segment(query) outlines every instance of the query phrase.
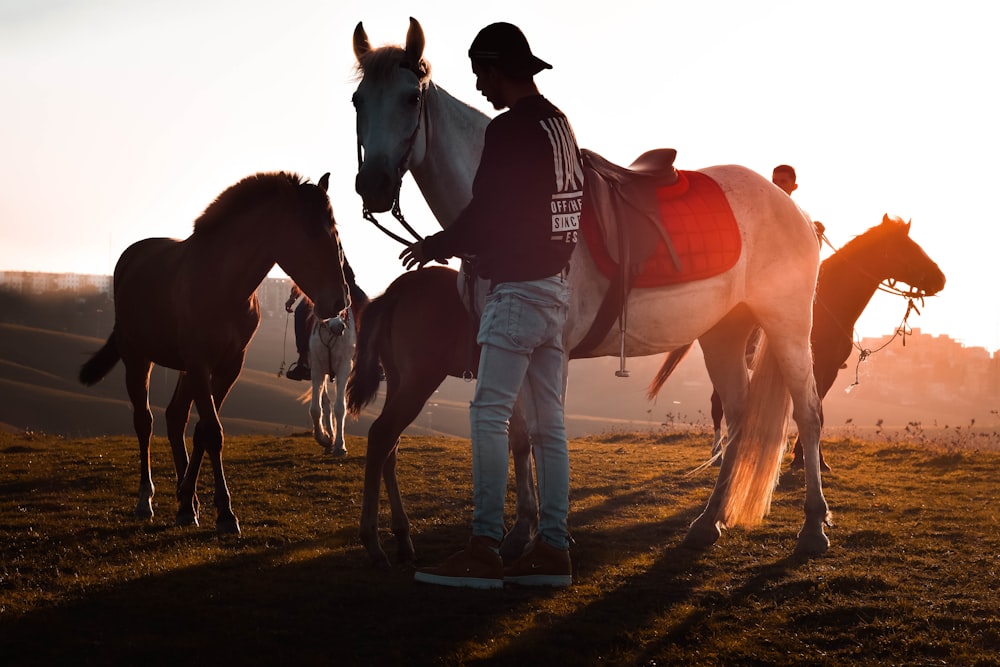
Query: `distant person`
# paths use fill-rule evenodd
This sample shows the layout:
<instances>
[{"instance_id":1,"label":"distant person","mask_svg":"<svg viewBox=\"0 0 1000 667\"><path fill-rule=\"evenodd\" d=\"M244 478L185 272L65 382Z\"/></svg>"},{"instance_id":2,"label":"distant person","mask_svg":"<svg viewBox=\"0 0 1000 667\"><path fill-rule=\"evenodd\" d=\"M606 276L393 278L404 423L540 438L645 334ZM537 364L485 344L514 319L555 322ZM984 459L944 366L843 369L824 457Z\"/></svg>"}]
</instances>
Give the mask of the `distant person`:
<instances>
[{"instance_id":1,"label":"distant person","mask_svg":"<svg viewBox=\"0 0 1000 667\"><path fill-rule=\"evenodd\" d=\"M774 167L772 174L772 182L785 192L790 196L798 188L796 170L791 166L786 164L782 164ZM825 231L825 225L818 221L813 221L818 237L822 238Z\"/></svg>"},{"instance_id":2,"label":"distant person","mask_svg":"<svg viewBox=\"0 0 1000 667\"><path fill-rule=\"evenodd\" d=\"M795 170L791 165L782 164L775 167L772 174L772 182L789 195L790 197L793 191L797 189L796 174Z\"/></svg>"}]
</instances>

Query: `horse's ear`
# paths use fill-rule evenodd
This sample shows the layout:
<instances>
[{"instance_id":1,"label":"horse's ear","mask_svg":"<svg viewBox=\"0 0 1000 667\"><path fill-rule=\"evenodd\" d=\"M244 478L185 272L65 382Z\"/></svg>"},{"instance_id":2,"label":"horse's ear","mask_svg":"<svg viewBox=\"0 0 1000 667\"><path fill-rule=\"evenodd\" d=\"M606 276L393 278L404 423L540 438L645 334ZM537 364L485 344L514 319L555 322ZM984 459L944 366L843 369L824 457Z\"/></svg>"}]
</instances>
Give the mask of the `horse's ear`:
<instances>
[{"instance_id":1,"label":"horse's ear","mask_svg":"<svg viewBox=\"0 0 1000 667\"><path fill-rule=\"evenodd\" d=\"M327 172L319 180L318 185L324 192L328 192L329 182L330 177L331 173Z\"/></svg>"},{"instance_id":2,"label":"horse's ear","mask_svg":"<svg viewBox=\"0 0 1000 667\"><path fill-rule=\"evenodd\" d=\"M407 58L411 66L415 69L419 67L425 45L425 38L422 28L417 20L410 16L410 24L408 29L405 50Z\"/></svg>"},{"instance_id":3,"label":"horse's ear","mask_svg":"<svg viewBox=\"0 0 1000 667\"><path fill-rule=\"evenodd\" d=\"M883 217L882 224L890 224L891 220L890 216L886 212Z\"/></svg>"},{"instance_id":4,"label":"horse's ear","mask_svg":"<svg viewBox=\"0 0 1000 667\"><path fill-rule=\"evenodd\" d=\"M905 230L907 235L909 234L910 228L913 219L909 219L911 220L908 220L905 226Z\"/></svg>"},{"instance_id":5,"label":"horse's ear","mask_svg":"<svg viewBox=\"0 0 1000 667\"><path fill-rule=\"evenodd\" d=\"M360 20L355 29L353 37L353 47L356 58L359 62L371 49L371 45L361 22Z\"/></svg>"}]
</instances>

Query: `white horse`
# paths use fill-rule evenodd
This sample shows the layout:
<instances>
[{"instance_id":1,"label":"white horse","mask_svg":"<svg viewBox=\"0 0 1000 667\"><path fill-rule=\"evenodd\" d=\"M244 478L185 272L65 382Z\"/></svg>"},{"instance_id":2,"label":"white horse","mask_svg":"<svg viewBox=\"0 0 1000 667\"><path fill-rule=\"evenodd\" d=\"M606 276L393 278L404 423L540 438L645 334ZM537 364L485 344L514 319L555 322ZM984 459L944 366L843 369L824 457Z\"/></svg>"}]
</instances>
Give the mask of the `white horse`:
<instances>
[{"instance_id":1,"label":"white horse","mask_svg":"<svg viewBox=\"0 0 1000 667\"><path fill-rule=\"evenodd\" d=\"M313 324L309 340L309 358L312 384L309 397L314 439L329 453L336 457L346 456L347 452L344 436L346 410L345 403L345 393L347 381L352 368L357 339L353 310L349 308L336 317L324 321L316 320ZM336 384L336 393L332 406L327 387L328 380Z\"/></svg>"},{"instance_id":2,"label":"white horse","mask_svg":"<svg viewBox=\"0 0 1000 667\"><path fill-rule=\"evenodd\" d=\"M809 337L820 251L811 222L788 196L759 174L743 167L728 165L699 170L718 183L735 217L742 240L742 252L732 269L706 279L664 287L632 289L627 300L628 326L621 339L615 327L582 356L639 356L675 350L699 339L709 373L734 427L713 492L703 513L692 523L684 542L695 548L715 543L724 527L758 525L769 509L787 439L789 404L805 448L805 520L795 549L802 553L821 553L829 547L823 527L828 520L828 506L822 491L819 463L820 405L813 376ZM445 92L430 79L430 68L422 58L425 41L421 25L411 17L405 47L372 48L360 22L354 33L354 48L361 80L353 98L357 113L359 165L356 187L368 211L379 212L395 207L404 173L409 170L441 225L448 226L471 199L471 184L479 162L488 117ZM573 254L569 278L573 294L565 336L566 350L572 350L586 335L610 283L597 268L590 250L581 240ZM374 424L369 439L361 536L373 557L377 553L370 541L377 515L379 477L384 474L393 510L394 532L404 521L395 515L400 504L395 476L396 438L376 442ZM743 358L748 336L758 323L765 334L759 364L751 381Z\"/></svg>"}]
</instances>

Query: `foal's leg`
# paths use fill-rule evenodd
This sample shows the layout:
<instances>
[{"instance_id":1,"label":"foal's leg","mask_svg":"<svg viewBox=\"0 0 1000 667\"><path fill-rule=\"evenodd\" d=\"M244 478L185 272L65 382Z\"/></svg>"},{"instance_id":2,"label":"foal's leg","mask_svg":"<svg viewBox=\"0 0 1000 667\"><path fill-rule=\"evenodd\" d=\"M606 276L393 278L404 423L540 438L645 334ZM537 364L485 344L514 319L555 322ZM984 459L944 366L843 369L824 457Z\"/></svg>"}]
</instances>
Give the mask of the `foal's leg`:
<instances>
[{"instance_id":1,"label":"foal's leg","mask_svg":"<svg viewBox=\"0 0 1000 667\"><path fill-rule=\"evenodd\" d=\"M314 440L329 453L332 443L330 433L324 426L325 419L324 410L324 404L328 403L326 384L327 378L326 373L320 369L313 358L311 362L311 373L312 389L309 413L312 420Z\"/></svg>"},{"instance_id":2,"label":"foal's leg","mask_svg":"<svg viewBox=\"0 0 1000 667\"><path fill-rule=\"evenodd\" d=\"M336 430L330 432L334 434L332 455L336 457L342 457L348 455L345 443L346 393L346 386L351 364L349 357L346 363L342 364L336 371L335 381L336 393L333 403L333 408ZM330 399L327 393L326 404L326 413L328 421L330 417Z\"/></svg>"},{"instance_id":3,"label":"foal's leg","mask_svg":"<svg viewBox=\"0 0 1000 667\"><path fill-rule=\"evenodd\" d=\"M313 423L313 435L318 444L323 447L325 451L329 452L332 445L332 430L330 426L327 390L327 371L330 367L329 360L330 351L323 342L319 331L322 324L313 327L309 340L309 357L311 373L312 389L310 408L309 412Z\"/></svg>"},{"instance_id":4,"label":"foal's leg","mask_svg":"<svg viewBox=\"0 0 1000 667\"><path fill-rule=\"evenodd\" d=\"M176 472L176 484L174 488L178 488L186 472L189 463L189 459L185 441L185 434L188 423L193 400L185 373L180 372L173 396L166 409L166 417L168 438L170 443ZM196 493L192 496L190 505L179 508L175 523L179 526L198 525L198 501Z\"/></svg>"},{"instance_id":5,"label":"foal's leg","mask_svg":"<svg viewBox=\"0 0 1000 667\"><path fill-rule=\"evenodd\" d=\"M208 453L213 466L214 482L214 501L217 511L216 531L220 534L240 534L239 522L231 509L231 497L226 483L222 459L224 435L217 408L224 400L242 368L243 354L235 358L216 367L210 380L207 369L188 370L189 381L199 415L199 421L195 428L192 458L179 489L179 499L181 504L191 503L195 491L202 453Z\"/></svg>"},{"instance_id":6,"label":"foal's leg","mask_svg":"<svg viewBox=\"0 0 1000 667\"><path fill-rule=\"evenodd\" d=\"M382 548L378 535L378 517L380 480L384 478L392 512L392 530L396 536L399 559L404 563L413 560L414 551L410 535L409 522L404 510L396 476L395 458L399 437L403 430L416 419L427 400L445 378L444 371L428 369L410 369L406 378L400 380L395 369L383 359L387 376L387 393L382 412L369 429L366 458L363 500L359 536L376 566L389 568L389 560Z\"/></svg>"},{"instance_id":7,"label":"foal's leg","mask_svg":"<svg viewBox=\"0 0 1000 667\"><path fill-rule=\"evenodd\" d=\"M125 363L125 379L127 392L133 407L133 425L139 447L139 478L138 499L134 511L135 518L150 519L154 516L152 504L155 488L151 476L150 446L153 418L148 401L149 380L152 364L145 360L131 360Z\"/></svg>"}]
</instances>

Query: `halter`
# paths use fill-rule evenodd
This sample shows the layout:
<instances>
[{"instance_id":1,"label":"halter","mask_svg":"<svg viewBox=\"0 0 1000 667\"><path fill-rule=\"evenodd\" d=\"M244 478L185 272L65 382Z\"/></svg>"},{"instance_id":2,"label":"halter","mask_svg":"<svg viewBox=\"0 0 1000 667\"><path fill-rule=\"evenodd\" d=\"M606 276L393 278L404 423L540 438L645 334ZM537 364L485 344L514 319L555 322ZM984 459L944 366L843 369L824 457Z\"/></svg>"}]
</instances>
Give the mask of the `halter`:
<instances>
[{"instance_id":1,"label":"halter","mask_svg":"<svg viewBox=\"0 0 1000 667\"><path fill-rule=\"evenodd\" d=\"M853 333L845 331L837 318L833 318L841 328L843 334L851 338L852 346L859 351L859 355L855 370L855 381L847 387L847 391L860 384L859 371L861 363L867 360L871 355L884 349L898 337L902 337L902 343L905 348L906 335L912 335L912 330L908 324L908 319L911 313L915 311L917 315L921 314L915 303L916 298L920 300L920 306L924 307L925 292L915 287L911 287L907 292L896 287L897 279L886 279L879 282L876 289L883 292L906 298L908 303L906 311L899 325L890 339L875 349L863 348L857 338L856 329ZM839 250L831 243L825 233L820 232L820 241L826 243L835 253ZM872 278L872 274L863 267L857 267L859 271ZM820 301L816 301L832 316L834 314Z\"/></svg>"},{"instance_id":2,"label":"halter","mask_svg":"<svg viewBox=\"0 0 1000 667\"><path fill-rule=\"evenodd\" d=\"M423 237L416 232L406 220L401 210L400 203L400 193L403 175L409 170L409 161L415 145L419 131L424 124L425 106L425 97L429 85L425 82L420 85L418 100L418 121L407 142L407 147L397 167L397 186L391 210L391 214L416 241L422 241ZM409 246L413 242L407 240L388 229L378 222L373 213L363 204L362 216L367 221L371 223L382 232L404 246ZM360 135L356 130L357 145L358 173L364 164L363 149ZM412 71L420 78L420 73L406 63L401 63L400 67Z\"/></svg>"}]
</instances>

